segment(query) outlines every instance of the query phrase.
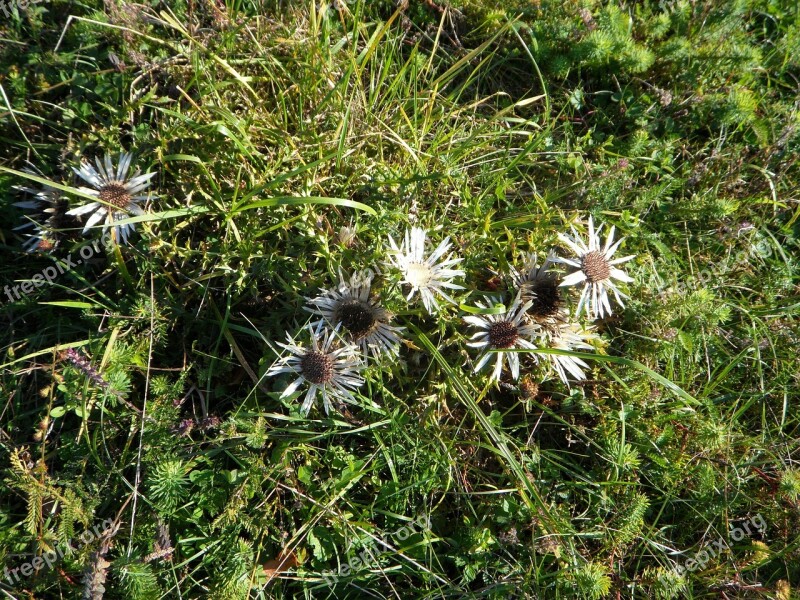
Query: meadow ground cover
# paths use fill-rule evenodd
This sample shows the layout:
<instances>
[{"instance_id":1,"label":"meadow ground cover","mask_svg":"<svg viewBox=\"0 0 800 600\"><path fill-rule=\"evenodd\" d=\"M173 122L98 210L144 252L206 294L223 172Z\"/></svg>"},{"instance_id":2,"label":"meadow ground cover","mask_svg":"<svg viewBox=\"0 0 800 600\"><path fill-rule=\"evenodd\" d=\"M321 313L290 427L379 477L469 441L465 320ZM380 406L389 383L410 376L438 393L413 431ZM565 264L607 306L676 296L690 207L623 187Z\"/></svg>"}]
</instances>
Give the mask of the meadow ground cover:
<instances>
[{"instance_id":1,"label":"meadow ground cover","mask_svg":"<svg viewBox=\"0 0 800 600\"><path fill-rule=\"evenodd\" d=\"M0 589L7 598L763 598L790 599L800 585L799 279L800 11L791 0L612 2L589 0L228 1L122 2L4 2L0 26L0 168L3 340L0 361Z\"/></svg>"}]
</instances>

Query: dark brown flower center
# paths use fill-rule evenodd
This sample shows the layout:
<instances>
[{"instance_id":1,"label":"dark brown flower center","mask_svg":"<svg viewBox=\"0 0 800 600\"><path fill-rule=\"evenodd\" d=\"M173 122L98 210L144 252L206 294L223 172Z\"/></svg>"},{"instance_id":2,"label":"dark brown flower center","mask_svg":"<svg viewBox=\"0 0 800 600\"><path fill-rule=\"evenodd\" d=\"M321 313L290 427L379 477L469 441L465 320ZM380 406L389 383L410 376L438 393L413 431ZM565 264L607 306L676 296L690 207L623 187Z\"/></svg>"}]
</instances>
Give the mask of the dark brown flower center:
<instances>
[{"instance_id":1,"label":"dark brown flower center","mask_svg":"<svg viewBox=\"0 0 800 600\"><path fill-rule=\"evenodd\" d=\"M597 283L605 280L609 278L611 273L611 267L602 252L595 250L589 252L582 257L582 269L587 279L591 283Z\"/></svg>"},{"instance_id":2,"label":"dark brown flower center","mask_svg":"<svg viewBox=\"0 0 800 600\"><path fill-rule=\"evenodd\" d=\"M125 186L119 183L109 183L100 188L99 195L100 200L121 209L126 209L131 200L131 197Z\"/></svg>"},{"instance_id":3,"label":"dark brown flower center","mask_svg":"<svg viewBox=\"0 0 800 600\"><path fill-rule=\"evenodd\" d=\"M561 298L558 283L555 279L545 279L532 282L527 286L532 304L528 312L533 317L538 319L552 317L558 313L561 305Z\"/></svg>"},{"instance_id":4,"label":"dark brown flower center","mask_svg":"<svg viewBox=\"0 0 800 600\"><path fill-rule=\"evenodd\" d=\"M489 329L488 333L489 341L494 348L508 348L513 346L519 337L518 327L509 321L501 321L492 324Z\"/></svg>"},{"instance_id":5,"label":"dark brown flower center","mask_svg":"<svg viewBox=\"0 0 800 600\"><path fill-rule=\"evenodd\" d=\"M302 357L300 362L301 372L304 378L313 384L322 385L331 380L333 375L333 359L329 356L320 352L311 350Z\"/></svg>"},{"instance_id":6,"label":"dark brown flower center","mask_svg":"<svg viewBox=\"0 0 800 600\"><path fill-rule=\"evenodd\" d=\"M376 324L375 313L374 309L367 303L356 299L350 299L342 302L336 310L336 318L356 340L360 339L371 333L374 329Z\"/></svg>"}]
</instances>

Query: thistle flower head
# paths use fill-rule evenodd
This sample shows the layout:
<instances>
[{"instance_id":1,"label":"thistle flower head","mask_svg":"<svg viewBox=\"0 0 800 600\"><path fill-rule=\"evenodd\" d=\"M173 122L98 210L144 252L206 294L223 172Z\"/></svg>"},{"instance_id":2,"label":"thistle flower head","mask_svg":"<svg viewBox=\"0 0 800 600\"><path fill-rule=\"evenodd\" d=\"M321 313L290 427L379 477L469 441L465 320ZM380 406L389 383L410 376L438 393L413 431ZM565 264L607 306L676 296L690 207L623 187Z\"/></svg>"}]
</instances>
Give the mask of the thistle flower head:
<instances>
[{"instance_id":1,"label":"thistle flower head","mask_svg":"<svg viewBox=\"0 0 800 600\"><path fill-rule=\"evenodd\" d=\"M94 166L86 160L82 161L79 169L73 169L78 176L91 185L91 188L81 187L81 191L94 197L98 200L70 210L66 214L80 216L89 215L83 230L84 234L93 226L104 220L104 232L111 226L114 233L114 238L117 243L126 243L129 235L135 229L133 224L114 224L126 218L145 214L139 203L145 201L151 196L141 193L149 186L149 182L156 172L141 174L138 170L129 179L128 174L133 156L129 153L121 153L118 164L115 170L110 154L106 154L103 164L97 157Z\"/></svg>"},{"instance_id":2,"label":"thistle flower head","mask_svg":"<svg viewBox=\"0 0 800 600\"><path fill-rule=\"evenodd\" d=\"M548 336L548 343L547 347L568 352L574 352L584 350L594 350L594 346L590 342L596 340L597 336L590 327L586 328L574 323L563 323ZM546 354L552 367L565 385L570 386L570 379L577 381L586 379L584 370L589 368L588 364L581 358L565 354Z\"/></svg>"},{"instance_id":3,"label":"thistle flower head","mask_svg":"<svg viewBox=\"0 0 800 600\"><path fill-rule=\"evenodd\" d=\"M26 185L19 185L14 188L25 195L25 199L12 204L27 211L22 224L13 229L24 233L29 237L23 244L23 249L27 252L49 252L56 248L62 240L68 235L64 230L73 228L77 226L77 220L67 214L69 206L68 202L57 190L47 187L34 187ZM27 173L44 178L42 172L30 163L21 169Z\"/></svg>"},{"instance_id":4,"label":"thistle flower head","mask_svg":"<svg viewBox=\"0 0 800 600\"><path fill-rule=\"evenodd\" d=\"M499 382L504 360L508 362L513 379L519 379L520 363L519 354L515 352L504 352L504 350L521 349L537 349L534 340L542 333L539 325L529 322L525 314L531 305L531 300L523 302L519 293L511 306L505 311L499 314L469 315L463 318L467 322L480 330L472 336L468 345L483 350L482 355L475 366L475 372L480 371L495 355L495 364L491 379ZM491 297L487 306L477 301L476 306L482 309L492 308L502 303L500 297Z\"/></svg>"},{"instance_id":5,"label":"thistle flower head","mask_svg":"<svg viewBox=\"0 0 800 600\"><path fill-rule=\"evenodd\" d=\"M301 409L303 416L307 415L318 392L321 393L326 414L330 413L332 407L331 400L354 402L352 390L362 385L365 381L359 374L365 366L355 345L341 341L335 332L328 330L323 330L321 321L316 326L310 325L306 328L310 335L310 344L306 346L299 345L287 334L287 344L277 343L290 354L278 359L267 371L268 377L288 372L298 377L281 393L281 399L290 396L305 382L309 385Z\"/></svg>"},{"instance_id":6,"label":"thistle flower head","mask_svg":"<svg viewBox=\"0 0 800 600\"><path fill-rule=\"evenodd\" d=\"M565 319L564 304L558 275L552 268L556 261L556 256L551 252L547 256L543 264L538 267L536 254L532 253L528 254L521 270L512 269L511 275L514 283L519 290L523 300L530 300L531 304L527 315L535 322L548 329L556 326Z\"/></svg>"},{"instance_id":7,"label":"thistle flower head","mask_svg":"<svg viewBox=\"0 0 800 600\"><path fill-rule=\"evenodd\" d=\"M391 265L399 270L403 278L401 282L410 286L410 291L406 299L411 300L415 293L419 293L423 304L430 315L436 313L439 308L437 296L451 303L456 303L444 289L459 290L464 287L451 282L455 277L464 277L464 271L452 268L463 260L462 258L451 258L449 251L451 244L449 237L445 238L431 254L426 252L427 231L417 227L413 227L406 231L404 240L399 246L391 236L389 236Z\"/></svg>"},{"instance_id":8,"label":"thistle flower head","mask_svg":"<svg viewBox=\"0 0 800 600\"><path fill-rule=\"evenodd\" d=\"M627 296L619 290L615 281L631 282L634 280L616 266L635 258L634 255L613 259L614 254L623 240L613 241L615 229L613 225L603 245L601 242L600 233L602 225L595 231L592 217L590 215L588 241L584 242L573 227L571 236L559 234L559 239L567 245L576 255L572 258L557 258L553 261L573 267L577 270L565 277L560 286L569 286L584 283L577 309L578 315L583 309L594 318L607 316L612 314L607 291L611 290L620 306L624 306L622 298Z\"/></svg>"},{"instance_id":9,"label":"thistle flower head","mask_svg":"<svg viewBox=\"0 0 800 600\"><path fill-rule=\"evenodd\" d=\"M319 296L307 301L307 310L322 317L324 321L335 331L342 334L354 344L358 344L365 355L379 358L381 354L395 355L399 353L400 336L402 329L391 325L392 316L371 293L372 285L372 273L368 271L353 273L348 280L340 271L338 287L326 290Z\"/></svg>"}]
</instances>

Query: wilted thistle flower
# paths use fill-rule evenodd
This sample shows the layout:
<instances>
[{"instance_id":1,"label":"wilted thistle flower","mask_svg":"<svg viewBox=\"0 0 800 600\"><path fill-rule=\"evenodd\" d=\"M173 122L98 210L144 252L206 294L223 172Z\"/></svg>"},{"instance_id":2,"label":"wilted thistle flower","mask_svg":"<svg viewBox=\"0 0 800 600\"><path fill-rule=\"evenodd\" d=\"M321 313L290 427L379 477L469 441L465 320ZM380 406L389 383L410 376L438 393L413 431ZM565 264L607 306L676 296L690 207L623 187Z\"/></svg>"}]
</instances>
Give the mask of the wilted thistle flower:
<instances>
[{"instance_id":1,"label":"wilted thistle flower","mask_svg":"<svg viewBox=\"0 0 800 600\"><path fill-rule=\"evenodd\" d=\"M588 342L598 337L588 328L584 328L574 323L562 323L558 328L554 330L547 336L549 340L547 347L571 352L583 350L594 350L594 346ZM585 361L575 356L555 354L546 354L547 358L563 383L570 387L570 375L573 380L580 381L586 379L584 370L589 368Z\"/></svg>"},{"instance_id":2,"label":"wilted thistle flower","mask_svg":"<svg viewBox=\"0 0 800 600\"><path fill-rule=\"evenodd\" d=\"M345 247L349 247L353 245L355 241L356 237L356 228L351 226L342 226L339 231L337 235L337 239L338 243Z\"/></svg>"},{"instance_id":3,"label":"wilted thistle flower","mask_svg":"<svg viewBox=\"0 0 800 600\"><path fill-rule=\"evenodd\" d=\"M560 280L556 272L552 271L552 266L556 261L556 256L550 252L541 266L537 266L537 257L532 253L527 255L521 270L512 269L512 278L524 301L531 300L531 305L527 314L535 322L547 329L556 327L565 320L566 314L563 309L563 300L560 288Z\"/></svg>"},{"instance_id":4,"label":"wilted thistle flower","mask_svg":"<svg viewBox=\"0 0 800 600\"><path fill-rule=\"evenodd\" d=\"M461 262L463 258L450 258L448 251L451 246L450 237L445 238L430 255L426 257L426 245L427 235L425 230L417 227L406 230L403 242L399 247L389 235L391 264L402 272L403 279L401 283L410 285L411 289L407 297L409 301L418 291L428 313L433 314L438 311L439 306L435 296L440 296L450 303L457 303L443 290L448 289L460 290L464 287L451 282L454 277L464 277L464 271L450 268Z\"/></svg>"},{"instance_id":5,"label":"wilted thistle flower","mask_svg":"<svg viewBox=\"0 0 800 600\"><path fill-rule=\"evenodd\" d=\"M539 384L529 376L524 376L519 384L519 388L522 398L528 400L536 398L539 393Z\"/></svg>"},{"instance_id":6,"label":"wilted thistle flower","mask_svg":"<svg viewBox=\"0 0 800 600\"><path fill-rule=\"evenodd\" d=\"M320 316L337 332L345 336L352 342L359 345L363 353L378 358L381 353L397 356L401 329L390 325L392 315L380 305L379 301L371 297L372 274L368 271L353 273L348 282L340 271L338 288L325 291L322 295L306 301L309 305L308 310Z\"/></svg>"},{"instance_id":7,"label":"wilted thistle flower","mask_svg":"<svg viewBox=\"0 0 800 600\"><path fill-rule=\"evenodd\" d=\"M634 255L612 260L613 256L623 239L613 243L615 227L611 228L605 244L601 246L600 235L601 226L595 231L591 215L589 221L589 233L588 244L582 241L573 227L571 237L560 233L559 238L575 252L576 256L570 259L558 258L554 261L579 269L563 279L561 286L570 286L585 282L577 309L578 315L585 306L587 313L596 318L612 314L608 298L608 289L613 292L619 305L625 307L621 297L626 297L612 280L630 282L634 280L615 266L635 258Z\"/></svg>"},{"instance_id":8,"label":"wilted thistle flower","mask_svg":"<svg viewBox=\"0 0 800 600\"><path fill-rule=\"evenodd\" d=\"M520 363L518 352L504 350L521 349L535 350L537 346L532 341L541 334L541 328L536 324L527 322L526 311L530 308L531 302L522 303L519 293L509 309L500 314L470 315L463 318L466 322L481 329L470 338L475 341L468 342L469 346L482 349L484 352L475 367L475 372L480 371L494 355L495 364L491 379L499 382L502 370L504 357L509 363L513 380L519 379ZM477 306L483 309L501 304L500 298L491 297L487 307L476 301ZM492 353L492 349L498 352Z\"/></svg>"},{"instance_id":9,"label":"wilted thistle flower","mask_svg":"<svg viewBox=\"0 0 800 600\"><path fill-rule=\"evenodd\" d=\"M278 359L268 370L267 375L272 376L282 373L291 373L298 376L281 395L282 399L294 393L303 382L307 382L309 387L301 407L301 413L306 417L319 390L321 393L326 414L331 412L331 399L342 401L353 402L352 390L362 385L364 380L359 373L365 367L356 345L340 342L336 333L329 330L322 330L321 323L315 327L307 326L311 339L311 347L300 346L287 334L288 344L277 343L291 354Z\"/></svg>"},{"instance_id":10,"label":"wilted thistle flower","mask_svg":"<svg viewBox=\"0 0 800 600\"><path fill-rule=\"evenodd\" d=\"M38 188L25 185L13 187L27 195L27 199L13 203L13 205L26 210L26 218L22 224L14 228L15 231L31 231L28 238L23 244L23 249L27 252L51 252L67 234L61 230L77 227L77 220L67 214L69 205L67 199L62 197L58 191L49 187ZM44 178L43 174L34 166L30 164L23 168L24 172Z\"/></svg>"},{"instance_id":11,"label":"wilted thistle flower","mask_svg":"<svg viewBox=\"0 0 800 600\"><path fill-rule=\"evenodd\" d=\"M149 185L149 181L156 173L139 174L138 169L129 180L128 173L133 156L131 153L121 153L116 171L113 166L110 154L106 154L103 165L99 158L95 159L96 168L87 161L83 160L79 169L73 169L76 174L90 184L92 188L80 187L81 191L99 199L71 210L66 214L82 216L91 213L83 230L84 234L93 226L99 223L105 216L104 233L111 225L116 243L126 243L129 233L135 229L133 224L115 225L113 223L127 218L144 214L143 209L137 204L148 199L149 195L141 194Z\"/></svg>"}]
</instances>

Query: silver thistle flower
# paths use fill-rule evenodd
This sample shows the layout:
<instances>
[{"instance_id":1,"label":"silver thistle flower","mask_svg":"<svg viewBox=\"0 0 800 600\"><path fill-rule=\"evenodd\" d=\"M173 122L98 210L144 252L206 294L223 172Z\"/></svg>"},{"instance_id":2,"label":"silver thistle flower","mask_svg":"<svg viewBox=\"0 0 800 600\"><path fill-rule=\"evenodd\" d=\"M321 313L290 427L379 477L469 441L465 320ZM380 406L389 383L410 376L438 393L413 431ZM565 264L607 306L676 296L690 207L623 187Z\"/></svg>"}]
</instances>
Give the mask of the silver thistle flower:
<instances>
[{"instance_id":1,"label":"silver thistle flower","mask_svg":"<svg viewBox=\"0 0 800 600\"><path fill-rule=\"evenodd\" d=\"M327 290L320 296L307 300L308 310L317 315L322 316L324 320L335 331L344 335L352 342L359 345L365 356L372 356L377 359L383 353L397 356L399 352L400 334L403 329L390 325L392 315L381 306L378 300L371 297L372 273L368 271L353 273L348 282L340 270L338 287Z\"/></svg>"},{"instance_id":2,"label":"silver thistle flower","mask_svg":"<svg viewBox=\"0 0 800 600\"><path fill-rule=\"evenodd\" d=\"M59 230L75 227L77 222L73 217L67 216L68 202L57 190L46 187L41 188L24 185L20 185L13 188L27 195L26 199L13 203L13 205L26 211L26 215L23 223L13 229L24 233L29 237L23 244L23 249L27 252L49 252L56 248L65 234ZM21 170L41 178L45 177L35 166L30 163Z\"/></svg>"},{"instance_id":3,"label":"silver thistle flower","mask_svg":"<svg viewBox=\"0 0 800 600\"><path fill-rule=\"evenodd\" d=\"M585 307L587 314L595 318L613 314L608 297L608 290L611 290L620 306L625 307L621 297L628 297L618 289L614 281L632 282L634 280L616 266L635 258L635 254L612 260L613 256L623 239L613 242L615 227L611 228L605 244L601 246L600 235L602 224L596 231L590 215L588 243L584 243L573 226L571 236L559 233L559 239L569 246L575 253L575 258L558 258L554 261L579 269L563 279L561 286L570 286L585 282L576 311L578 315Z\"/></svg>"},{"instance_id":4,"label":"silver thistle flower","mask_svg":"<svg viewBox=\"0 0 800 600\"><path fill-rule=\"evenodd\" d=\"M135 228L133 224L116 225L113 223L127 218L144 214L143 210L138 203L146 200L151 196L142 193L149 185L150 180L156 172L141 174L138 169L131 178L127 178L133 156L131 153L122 153L115 171L110 154L106 154L103 164L98 157L95 161L96 168L87 161L82 161L79 169L73 169L77 175L92 186L78 188L83 192L99 199L68 211L69 215L83 216L91 213L85 224L84 233L105 218L103 233L111 226L116 243L126 243L129 235Z\"/></svg>"},{"instance_id":5,"label":"silver thistle flower","mask_svg":"<svg viewBox=\"0 0 800 600\"><path fill-rule=\"evenodd\" d=\"M472 336L468 346L483 349L483 353L475 366L475 372L480 371L493 356L492 350L496 350L494 369L490 379L500 381L504 359L508 362L514 380L519 378L520 362L518 353L505 351L512 349L525 349L534 350L538 347L533 342L542 332L538 324L528 322L526 312L531 306L530 300L523 303L519 293L511 306L503 314L467 315L463 320L481 330ZM502 303L499 297L490 297L488 306L476 301L478 308L486 309Z\"/></svg>"},{"instance_id":6,"label":"silver thistle flower","mask_svg":"<svg viewBox=\"0 0 800 600\"><path fill-rule=\"evenodd\" d=\"M558 258L551 252L547 256L543 264L538 267L536 254L532 253L527 255L521 270L512 268L511 272L512 280L519 291L523 300L531 300L531 306L527 314L532 320L548 330L559 327L557 326L566 320L567 315L563 307L564 301L560 288L560 280L558 274L551 268Z\"/></svg>"},{"instance_id":7,"label":"silver thistle flower","mask_svg":"<svg viewBox=\"0 0 800 600\"><path fill-rule=\"evenodd\" d=\"M332 407L331 400L354 402L352 390L362 385L365 381L359 374L365 365L354 344L340 343L336 334L329 330L322 330L321 325L306 327L312 340L309 348L298 345L287 332L287 344L277 343L290 354L278 359L267 371L267 377L289 372L298 376L281 394L281 398L286 398L295 392L304 381L309 385L301 407L301 412L304 416L308 414L318 391L321 393L326 414L330 413Z\"/></svg>"},{"instance_id":8,"label":"silver thistle flower","mask_svg":"<svg viewBox=\"0 0 800 600\"><path fill-rule=\"evenodd\" d=\"M562 323L558 328L554 330L547 336L549 341L546 347L572 352L582 350L594 350L594 346L588 342L597 338L590 328L584 328L574 323ZM563 383L570 388L570 377L577 382L586 379L584 369L588 369L589 365L582 359L574 356L555 354L546 354L547 358Z\"/></svg>"},{"instance_id":9,"label":"silver thistle flower","mask_svg":"<svg viewBox=\"0 0 800 600\"><path fill-rule=\"evenodd\" d=\"M464 277L464 271L450 268L461 262L463 258L450 258L449 250L451 246L450 237L445 238L430 255L426 256L426 243L427 235L425 230L417 227L406 230L403 242L399 247L389 235L391 264L402 272L403 278L401 283L411 285L411 290L407 297L408 301L418 292L428 313L433 315L439 308L436 296L440 296L452 304L457 303L443 290L447 289L460 290L464 287L451 282L454 277Z\"/></svg>"}]
</instances>

